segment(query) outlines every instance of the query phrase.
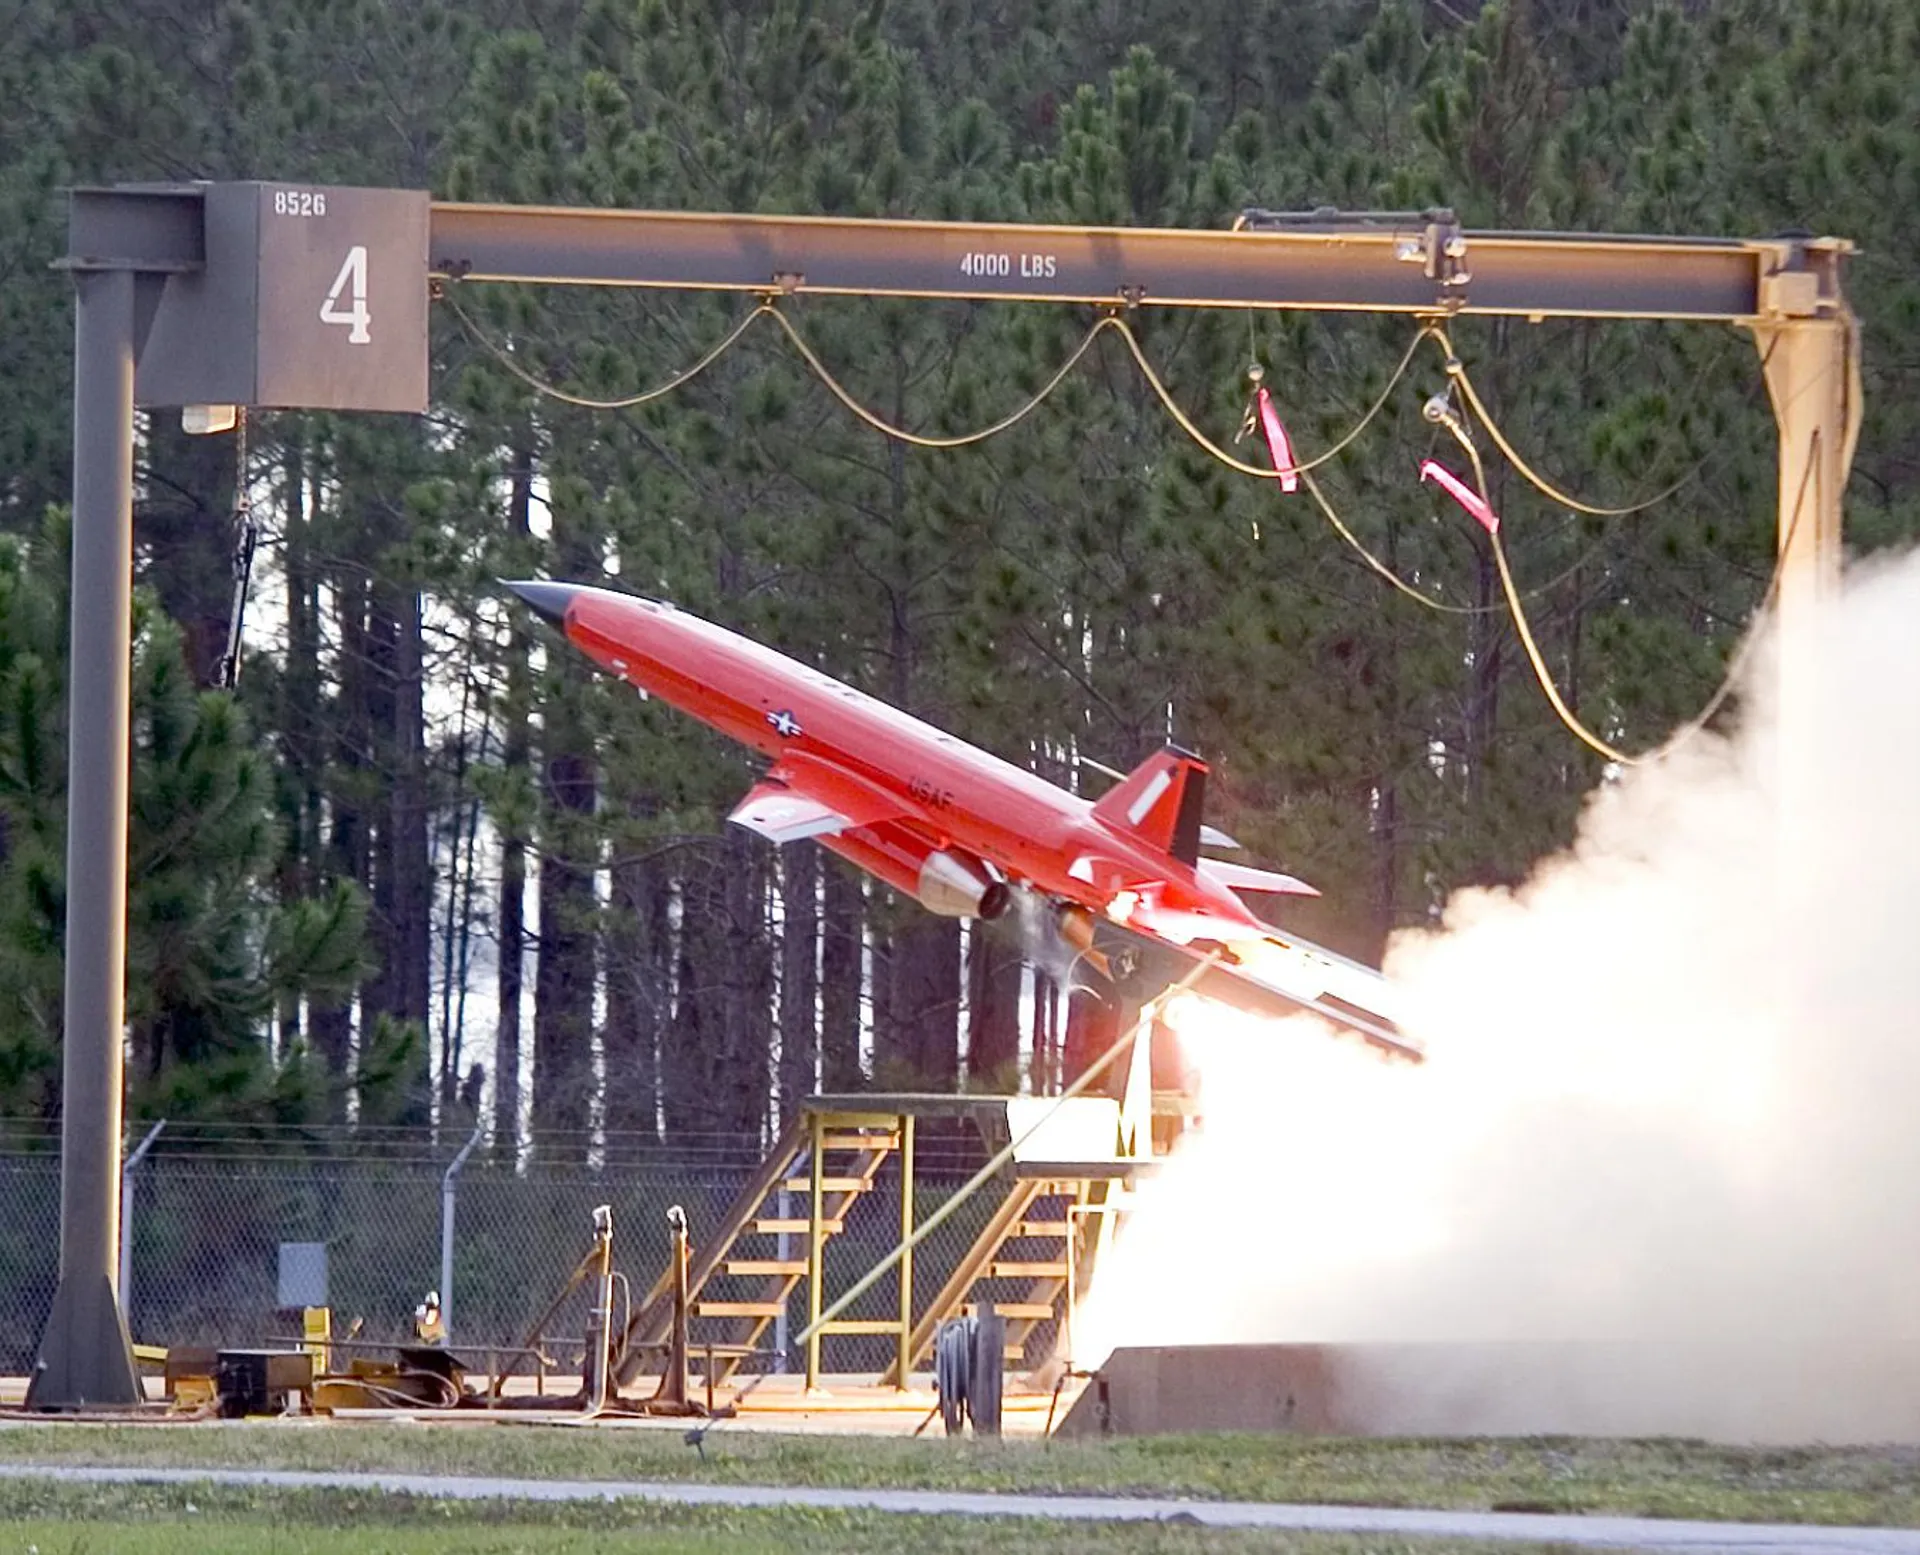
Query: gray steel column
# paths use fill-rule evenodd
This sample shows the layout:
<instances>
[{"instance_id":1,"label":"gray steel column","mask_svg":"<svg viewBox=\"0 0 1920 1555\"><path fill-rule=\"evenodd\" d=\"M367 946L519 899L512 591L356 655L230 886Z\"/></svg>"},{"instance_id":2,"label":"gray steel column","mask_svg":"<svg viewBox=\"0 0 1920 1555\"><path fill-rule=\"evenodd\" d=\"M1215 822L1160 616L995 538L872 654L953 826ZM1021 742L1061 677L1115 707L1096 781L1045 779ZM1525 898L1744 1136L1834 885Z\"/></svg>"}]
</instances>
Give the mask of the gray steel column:
<instances>
[{"instance_id":1,"label":"gray steel column","mask_svg":"<svg viewBox=\"0 0 1920 1555\"><path fill-rule=\"evenodd\" d=\"M68 677L70 735L62 1130L60 1279L26 1402L33 1409L133 1404L142 1397L116 1288L122 1112L131 627L132 464L136 278L131 269L76 270L71 632Z\"/></svg>"}]
</instances>

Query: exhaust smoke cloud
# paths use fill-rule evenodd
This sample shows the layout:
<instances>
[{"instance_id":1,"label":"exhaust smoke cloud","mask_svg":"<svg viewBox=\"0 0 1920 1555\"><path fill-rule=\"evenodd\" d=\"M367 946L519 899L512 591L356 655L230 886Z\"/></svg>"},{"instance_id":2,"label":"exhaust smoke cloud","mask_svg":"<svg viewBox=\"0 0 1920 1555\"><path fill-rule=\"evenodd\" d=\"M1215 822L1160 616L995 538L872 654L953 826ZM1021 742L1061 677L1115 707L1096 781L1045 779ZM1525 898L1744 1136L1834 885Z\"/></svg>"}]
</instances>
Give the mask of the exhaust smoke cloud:
<instances>
[{"instance_id":1,"label":"exhaust smoke cloud","mask_svg":"<svg viewBox=\"0 0 1920 1555\"><path fill-rule=\"evenodd\" d=\"M1149 1185L1073 1336L1076 1364L1096 1364L1113 1344L1222 1343L1446 1344L1407 1368L1376 1351L1364 1384L1405 1429L1684 1432L1735 1440L1920 1438L1920 731L1920 555L1862 570L1811 635L1819 646L1784 733L1771 651L1756 653L1740 731L1730 740L1703 735L1598 791L1568 852L1544 862L1521 889L1460 892L1437 931L1400 937L1387 963L1430 1058L1424 1067L1383 1065L1307 1022L1259 1023L1211 1005L1186 1004L1175 1018L1201 1076L1206 1126ZM1522 1353L1537 1344L1562 1358L1544 1372Z\"/></svg>"}]
</instances>

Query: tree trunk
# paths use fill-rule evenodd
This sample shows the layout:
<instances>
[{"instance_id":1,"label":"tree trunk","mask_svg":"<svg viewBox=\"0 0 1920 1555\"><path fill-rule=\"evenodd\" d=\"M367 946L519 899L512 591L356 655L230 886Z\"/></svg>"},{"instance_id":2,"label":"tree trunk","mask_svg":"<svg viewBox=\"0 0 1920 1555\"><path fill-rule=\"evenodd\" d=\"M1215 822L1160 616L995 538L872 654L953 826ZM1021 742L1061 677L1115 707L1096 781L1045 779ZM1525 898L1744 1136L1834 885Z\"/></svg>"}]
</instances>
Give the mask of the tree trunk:
<instances>
[{"instance_id":1,"label":"tree trunk","mask_svg":"<svg viewBox=\"0 0 1920 1555\"><path fill-rule=\"evenodd\" d=\"M771 1080L773 966L768 933L766 848L741 828L729 828L723 841L726 960L724 970L726 1030L723 1046L730 1059L719 1081L725 1101L728 1132L763 1134L768 1121Z\"/></svg>"},{"instance_id":2,"label":"tree trunk","mask_svg":"<svg viewBox=\"0 0 1920 1555\"><path fill-rule=\"evenodd\" d=\"M676 867L677 922L672 944L674 1000L671 1019L660 1039L660 1072L662 1106L668 1142L711 1130L711 1099L708 1091L709 1043L718 1038L710 1014L708 991L701 983L703 971L698 950L700 934L695 926L711 923L711 910L704 889L707 873L704 858L684 853Z\"/></svg>"},{"instance_id":3,"label":"tree trunk","mask_svg":"<svg viewBox=\"0 0 1920 1555\"><path fill-rule=\"evenodd\" d=\"M368 828L359 797L366 787L367 754L372 744L367 702L368 654L367 604L368 584L365 572L346 565L335 571L333 585L340 668L334 735L334 779L329 783L331 820L326 873L368 887L372 858ZM332 1119L339 1122L345 1115L346 1096L353 1069L353 1010L345 1001L339 1008L312 1012L313 1042L338 1083L330 1089ZM387 950L370 930L374 956L383 958Z\"/></svg>"},{"instance_id":4,"label":"tree trunk","mask_svg":"<svg viewBox=\"0 0 1920 1555\"><path fill-rule=\"evenodd\" d=\"M535 997L533 1114L537 1147L551 1160L563 1155L584 1160L594 1086L591 1052L596 971L592 820L596 793L596 775L591 750L574 704L581 672L570 658L561 658L563 680L573 682L546 702L543 757L545 809L538 887L540 916Z\"/></svg>"},{"instance_id":5,"label":"tree trunk","mask_svg":"<svg viewBox=\"0 0 1920 1555\"><path fill-rule=\"evenodd\" d=\"M388 874L391 880L388 996L392 1014L427 1030L431 1005L433 870L425 759L423 630L421 593L415 588L398 590L394 627L391 745L394 770L387 825ZM425 1123L429 1118L434 1079L431 1045L422 1041L418 1058L419 1070L402 1113L402 1122Z\"/></svg>"},{"instance_id":6,"label":"tree trunk","mask_svg":"<svg viewBox=\"0 0 1920 1555\"><path fill-rule=\"evenodd\" d=\"M819 906L819 849L810 841L787 844L780 853L782 922L780 945L779 1020L780 1024L779 1109L782 1123L796 1115L799 1102L817 1089L821 1045L817 1009L820 986L817 957L820 943Z\"/></svg>"},{"instance_id":7,"label":"tree trunk","mask_svg":"<svg viewBox=\"0 0 1920 1555\"><path fill-rule=\"evenodd\" d=\"M1033 1095L1055 1094L1060 1088L1059 1006L1060 993L1058 984L1047 974L1036 971L1032 1018L1030 1087Z\"/></svg>"},{"instance_id":8,"label":"tree trunk","mask_svg":"<svg viewBox=\"0 0 1920 1555\"><path fill-rule=\"evenodd\" d=\"M510 1158L516 1153L519 1138L522 1008L524 969L527 838L511 803L495 821L500 847L500 890L496 915L498 939L494 1114L495 1148ZM531 756L529 709L531 698L530 643L522 612L511 611L506 654L506 683L503 709L503 777L509 792L525 792ZM534 460L530 436L523 433L514 452L510 473L507 516L510 544L518 547L529 540Z\"/></svg>"},{"instance_id":9,"label":"tree trunk","mask_svg":"<svg viewBox=\"0 0 1920 1555\"><path fill-rule=\"evenodd\" d=\"M279 900L285 905L313 893L321 857L324 759L320 738L321 689L317 581L312 563L303 437L299 427L282 443L282 504L285 525L283 559L285 598L286 659L283 671L280 715L286 752L287 778L281 789L286 832L278 881ZM279 1009L280 1051L289 1052L304 1035L299 1001L288 998ZM336 1070L329 1078L344 1081L344 1073Z\"/></svg>"},{"instance_id":10,"label":"tree trunk","mask_svg":"<svg viewBox=\"0 0 1920 1555\"><path fill-rule=\"evenodd\" d=\"M971 926L968 964L969 986L969 1080L977 1086L1009 1091L1017 1088L1020 1039L1019 1020L1024 963L1019 947L977 922Z\"/></svg>"},{"instance_id":11,"label":"tree trunk","mask_svg":"<svg viewBox=\"0 0 1920 1555\"><path fill-rule=\"evenodd\" d=\"M916 915L892 933L889 1052L910 1087L938 1091L954 1091L958 1082L958 1014L960 994L960 924L956 919Z\"/></svg>"},{"instance_id":12,"label":"tree trunk","mask_svg":"<svg viewBox=\"0 0 1920 1555\"><path fill-rule=\"evenodd\" d=\"M608 1133L624 1135L629 1148L658 1142L659 1048L671 966L671 944L667 908L669 881L663 864L633 858L617 864L612 871L611 915L604 941L608 1013L602 1036L606 1075L605 1120Z\"/></svg>"},{"instance_id":13,"label":"tree trunk","mask_svg":"<svg viewBox=\"0 0 1920 1555\"><path fill-rule=\"evenodd\" d=\"M1061 1076L1063 1085L1075 1081L1110 1048L1120 1035L1119 1006L1114 1000L1081 989L1069 995L1067 1001L1067 1025L1063 1066ZM1116 1061L1095 1084L1091 1093L1118 1095L1124 1079L1124 1065Z\"/></svg>"},{"instance_id":14,"label":"tree trunk","mask_svg":"<svg viewBox=\"0 0 1920 1555\"><path fill-rule=\"evenodd\" d=\"M864 1079L861 1064L861 1019L866 902L863 876L838 859L824 859L823 863L820 1028L823 1092L841 1094L862 1089Z\"/></svg>"}]
</instances>

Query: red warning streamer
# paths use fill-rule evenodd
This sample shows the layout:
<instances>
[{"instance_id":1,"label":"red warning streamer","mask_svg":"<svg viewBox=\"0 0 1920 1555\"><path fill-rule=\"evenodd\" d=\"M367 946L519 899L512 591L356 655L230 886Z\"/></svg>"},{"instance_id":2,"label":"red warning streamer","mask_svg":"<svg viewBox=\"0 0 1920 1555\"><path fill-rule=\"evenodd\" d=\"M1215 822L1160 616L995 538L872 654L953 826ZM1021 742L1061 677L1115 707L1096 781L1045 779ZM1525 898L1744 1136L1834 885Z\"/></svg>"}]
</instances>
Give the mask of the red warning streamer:
<instances>
[{"instance_id":1,"label":"red warning streamer","mask_svg":"<svg viewBox=\"0 0 1920 1555\"><path fill-rule=\"evenodd\" d=\"M1421 482L1431 479L1437 482L1473 517L1491 534L1498 534L1499 518L1484 499L1456 475L1432 459L1425 459L1420 466Z\"/></svg>"},{"instance_id":2,"label":"red warning streamer","mask_svg":"<svg viewBox=\"0 0 1920 1555\"><path fill-rule=\"evenodd\" d=\"M1290 441L1266 388L1262 386L1256 390L1256 402L1262 429L1283 492L1293 492L1298 489L1299 479Z\"/></svg>"}]
</instances>

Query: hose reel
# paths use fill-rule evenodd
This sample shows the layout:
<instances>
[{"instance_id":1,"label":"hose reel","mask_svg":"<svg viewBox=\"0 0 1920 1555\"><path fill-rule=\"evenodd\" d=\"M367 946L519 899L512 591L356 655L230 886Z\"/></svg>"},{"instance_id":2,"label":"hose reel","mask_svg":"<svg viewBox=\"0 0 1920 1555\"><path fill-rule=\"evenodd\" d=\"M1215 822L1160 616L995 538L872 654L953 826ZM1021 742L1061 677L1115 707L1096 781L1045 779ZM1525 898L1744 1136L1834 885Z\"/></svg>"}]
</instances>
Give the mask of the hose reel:
<instances>
[{"instance_id":1,"label":"hose reel","mask_svg":"<svg viewBox=\"0 0 1920 1555\"><path fill-rule=\"evenodd\" d=\"M998 1437L1001 1433L1002 1377L1006 1340L1006 1322L988 1303L981 1303L977 1314L948 1320L937 1332L934 1355L934 1379L941 1414L948 1436L960 1434L964 1422L971 1420L974 1435Z\"/></svg>"}]
</instances>

